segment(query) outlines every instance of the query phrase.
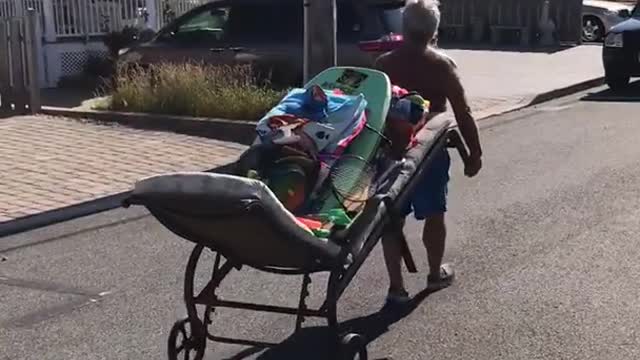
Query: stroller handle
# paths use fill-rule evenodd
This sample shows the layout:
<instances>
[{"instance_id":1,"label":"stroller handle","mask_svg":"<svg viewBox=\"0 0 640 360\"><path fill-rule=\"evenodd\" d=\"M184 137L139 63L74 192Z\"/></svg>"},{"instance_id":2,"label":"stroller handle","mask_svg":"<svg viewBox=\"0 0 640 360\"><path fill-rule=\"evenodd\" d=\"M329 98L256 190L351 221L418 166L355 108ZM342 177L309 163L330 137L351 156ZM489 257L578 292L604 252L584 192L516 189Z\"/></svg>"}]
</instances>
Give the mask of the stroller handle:
<instances>
[{"instance_id":1,"label":"stroller handle","mask_svg":"<svg viewBox=\"0 0 640 360\"><path fill-rule=\"evenodd\" d=\"M468 162L469 158L469 154L465 145L458 131L456 130L449 130L447 138L447 148L456 148L465 166Z\"/></svg>"}]
</instances>

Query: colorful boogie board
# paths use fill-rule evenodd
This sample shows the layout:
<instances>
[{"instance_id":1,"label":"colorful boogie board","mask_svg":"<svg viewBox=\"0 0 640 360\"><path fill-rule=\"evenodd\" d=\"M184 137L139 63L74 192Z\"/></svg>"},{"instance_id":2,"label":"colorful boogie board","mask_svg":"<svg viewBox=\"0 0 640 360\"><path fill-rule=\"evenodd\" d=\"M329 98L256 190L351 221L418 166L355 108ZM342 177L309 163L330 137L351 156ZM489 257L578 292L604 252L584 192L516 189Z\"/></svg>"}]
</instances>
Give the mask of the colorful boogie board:
<instances>
[{"instance_id":1,"label":"colorful boogie board","mask_svg":"<svg viewBox=\"0 0 640 360\"><path fill-rule=\"evenodd\" d=\"M382 139L379 133L384 132L385 121L390 105L392 87L389 78L385 73L371 69L352 67L332 67L320 73L306 84L305 88L317 85L326 90L340 89L347 95L363 94L367 102L367 127L348 146L343 155L356 155L368 160L374 155ZM314 213L325 213L332 209L342 208L342 199L337 198L330 189L324 189L313 205Z\"/></svg>"}]
</instances>

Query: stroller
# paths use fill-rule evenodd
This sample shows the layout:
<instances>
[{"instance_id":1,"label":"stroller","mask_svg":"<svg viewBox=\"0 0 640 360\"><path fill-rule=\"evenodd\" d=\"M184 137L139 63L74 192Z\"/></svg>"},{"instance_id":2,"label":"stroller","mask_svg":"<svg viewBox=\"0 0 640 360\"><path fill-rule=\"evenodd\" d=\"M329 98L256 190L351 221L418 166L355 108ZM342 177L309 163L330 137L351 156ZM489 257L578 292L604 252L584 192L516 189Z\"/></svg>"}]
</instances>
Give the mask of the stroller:
<instances>
[{"instance_id":1,"label":"stroller","mask_svg":"<svg viewBox=\"0 0 640 360\"><path fill-rule=\"evenodd\" d=\"M340 334L336 307L341 296L385 231L396 231L403 246L405 263L410 272L417 272L402 232L399 212L408 201L422 174L427 171L436 153L447 147L456 147L464 160L467 153L457 131L450 129L450 120L432 119L415 134L414 145L405 152L401 160L385 163L378 171L384 174L364 199L344 208L350 219L347 223L328 232L312 232L263 181L248 178L240 159L217 173L177 173L156 176L139 181L123 206L142 205L162 224L178 236L196 244L187 262L184 280L184 299L188 317L176 322L169 333L168 354L170 360L181 358L203 359L207 341L265 347L274 344L215 336L210 331L211 315L216 308L231 308L294 315L296 319L295 332L300 331L305 317L318 317L328 320L335 359L367 359L366 340L359 333ZM340 88L346 93L365 96L367 103L367 127L342 149L337 159L361 154L360 158L372 158L383 145L385 119L390 106L392 87L385 73L369 69L336 67L324 71L306 85L306 90L317 84L324 89ZM240 270L245 266L271 273L302 277L302 284L297 308L227 300L216 293L222 281L234 270ZM330 273L324 303L318 308L309 308L305 302L309 294L310 275L319 272ZM195 270L205 247L216 253L210 280L201 292L194 293ZM310 207L317 212L327 212L341 202L335 187L329 186L317 207ZM352 180L363 176L364 168L359 168ZM204 316L199 315L196 305L205 306Z\"/></svg>"}]
</instances>

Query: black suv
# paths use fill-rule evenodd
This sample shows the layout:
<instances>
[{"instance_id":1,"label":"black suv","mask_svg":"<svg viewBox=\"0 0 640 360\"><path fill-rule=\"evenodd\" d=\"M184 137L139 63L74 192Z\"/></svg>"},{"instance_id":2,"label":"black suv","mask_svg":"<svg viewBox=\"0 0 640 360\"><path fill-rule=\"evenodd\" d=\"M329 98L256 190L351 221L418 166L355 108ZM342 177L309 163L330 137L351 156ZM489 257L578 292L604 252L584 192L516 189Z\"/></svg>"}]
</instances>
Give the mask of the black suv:
<instances>
[{"instance_id":1,"label":"black suv","mask_svg":"<svg viewBox=\"0 0 640 360\"><path fill-rule=\"evenodd\" d=\"M605 79L608 86L614 91L624 90L628 86L631 77L640 76L640 6L636 6L632 12L628 15L629 19L611 28L605 38L603 49L603 61L605 72Z\"/></svg>"},{"instance_id":2,"label":"black suv","mask_svg":"<svg viewBox=\"0 0 640 360\"><path fill-rule=\"evenodd\" d=\"M198 7L177 18L158 32L152 41L121 51L120 61L144 66L153 63L194 61L212 64L234 64L252 62L257 68L266 69L272 74L274 82L286 85L300 85L302 81L303 63L303 0L217 0ZM405 1L397 0L336 0L338 65L353 66L370 66L375 56L398 45L400 41L401 13Z\"/></svg>"}]
</instances>

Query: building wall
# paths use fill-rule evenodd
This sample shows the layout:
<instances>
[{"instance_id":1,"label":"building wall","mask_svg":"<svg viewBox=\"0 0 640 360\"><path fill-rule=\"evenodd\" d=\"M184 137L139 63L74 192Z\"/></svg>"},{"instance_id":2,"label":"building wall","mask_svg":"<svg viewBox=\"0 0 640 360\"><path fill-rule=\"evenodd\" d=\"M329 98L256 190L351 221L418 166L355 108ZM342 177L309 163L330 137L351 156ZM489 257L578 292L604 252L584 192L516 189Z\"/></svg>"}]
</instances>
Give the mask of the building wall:
<instances>
[{"instance_id":1,"label":"building wall","mask_svg":"<svg viewBox=\"0 0 640 360\"><path fill-rule=\"evenodd\" d=\"M527 28L533 36L537 31L544 0L440 0L442 12L443 27L457 27L467 35L465 40L469 41L474 37L486 40L492 27L518 27ZM557 36L560 42L579 43L581 35L581 24L582 0L550 0L551 7L549 15L557 27ZM480 30L484 34L472 34Z\"/></svg>"}]
</instances>

